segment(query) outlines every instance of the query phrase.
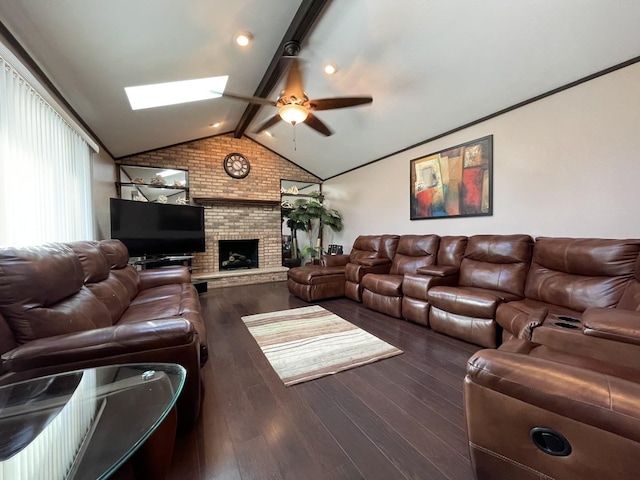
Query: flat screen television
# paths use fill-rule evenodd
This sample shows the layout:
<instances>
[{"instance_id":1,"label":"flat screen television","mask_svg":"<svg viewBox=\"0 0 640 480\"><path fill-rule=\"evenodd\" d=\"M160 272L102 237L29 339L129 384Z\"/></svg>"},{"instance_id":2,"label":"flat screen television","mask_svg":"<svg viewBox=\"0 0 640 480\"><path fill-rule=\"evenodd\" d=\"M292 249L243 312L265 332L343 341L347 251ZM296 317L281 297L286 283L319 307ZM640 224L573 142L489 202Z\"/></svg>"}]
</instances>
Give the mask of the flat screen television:
<instances>
[{"instance_id":1,"label":"flat screen television","mask_svg":"<svg viewBox=\"0 0 640 480\"><path fill-rule=\"evenodd\" d=\"M111 198L110 203L111 227L111 237L122 241L127 247L131 256L147 256L180 255L205 251L204 207L153 203Z\"/></svg>"}]
</instances>

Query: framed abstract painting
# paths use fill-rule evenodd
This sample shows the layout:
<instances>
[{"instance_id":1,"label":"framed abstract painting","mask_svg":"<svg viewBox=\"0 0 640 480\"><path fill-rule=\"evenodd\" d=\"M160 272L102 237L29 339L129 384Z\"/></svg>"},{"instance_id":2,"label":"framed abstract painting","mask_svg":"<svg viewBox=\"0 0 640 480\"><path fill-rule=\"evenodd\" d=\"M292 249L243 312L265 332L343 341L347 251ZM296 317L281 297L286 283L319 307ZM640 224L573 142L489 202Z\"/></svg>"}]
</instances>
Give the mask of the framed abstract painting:
<instances>
[{"instance_id":1,"label":"framed abstract painting","mask_svg":"<svg viewBox=\"0 0 640 480\"><path fill-rule=\"evenodd\" d=\"M493 135L484 137L459 145L410 161L410 220L476 216L489 216L493 214L492 195Z\"/></svg>"}]
</instances>

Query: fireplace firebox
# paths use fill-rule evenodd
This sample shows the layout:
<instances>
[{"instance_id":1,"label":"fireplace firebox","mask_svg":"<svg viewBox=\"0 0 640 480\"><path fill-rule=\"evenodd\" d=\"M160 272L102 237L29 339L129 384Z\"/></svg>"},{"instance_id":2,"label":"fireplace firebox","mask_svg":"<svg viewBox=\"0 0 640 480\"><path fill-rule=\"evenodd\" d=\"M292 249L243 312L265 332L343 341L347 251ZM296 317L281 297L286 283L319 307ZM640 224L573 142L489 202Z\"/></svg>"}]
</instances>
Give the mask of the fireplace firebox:
<instances>
[{"instance_id":1,"label":"fireplace firebox","mask_svg":"<svg viewBox=\"0 0 640 480\"><path fill-rule=\"evenodd\" d=\"M219 256L219 270L249 269L259 267L258 260L258 239L244 239L240 240L218 240Z\"/></svg>"}]
</instances>

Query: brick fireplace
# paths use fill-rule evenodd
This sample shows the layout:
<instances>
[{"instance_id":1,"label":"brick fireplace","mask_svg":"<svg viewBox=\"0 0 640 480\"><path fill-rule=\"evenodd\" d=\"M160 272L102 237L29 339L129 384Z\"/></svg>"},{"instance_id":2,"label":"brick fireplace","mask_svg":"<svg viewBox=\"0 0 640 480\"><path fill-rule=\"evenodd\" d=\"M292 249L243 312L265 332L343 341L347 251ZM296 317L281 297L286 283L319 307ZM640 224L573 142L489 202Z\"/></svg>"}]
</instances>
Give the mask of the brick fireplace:
<instances>
[{"instance_id":1,"label":"brick fireplace","mask_svg":"<svg viewBox=\"0 0 640 480\"><path fill-rule=\"evenodd\" d=\"M156 167L188 169L189 173L189 197L191 203L205 207L206 252L197 254L193 262L194 278L202 276L208 279L209 287L286 280L286 269L282 267L282 248L280 206L280 179L319 183L320 179L246 137L235 139L231 133L172 146L119 159L117 163ZM232 272L220 271L218 240L237 240L258 239L258 257L259 268ZM223 163L225 156L232 152L240 152L249 159L251 166L250 174L242 179L233 179L224 172Z\"/></svg>"}]
</instances>

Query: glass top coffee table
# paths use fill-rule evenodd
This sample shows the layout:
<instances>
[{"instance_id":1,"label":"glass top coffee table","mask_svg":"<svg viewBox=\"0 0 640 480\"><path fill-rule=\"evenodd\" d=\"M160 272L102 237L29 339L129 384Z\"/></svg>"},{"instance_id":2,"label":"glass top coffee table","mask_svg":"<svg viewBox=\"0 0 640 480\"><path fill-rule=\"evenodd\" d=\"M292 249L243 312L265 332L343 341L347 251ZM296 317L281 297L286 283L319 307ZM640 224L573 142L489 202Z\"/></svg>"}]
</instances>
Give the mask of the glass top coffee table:
<instances>
[{"instance_id":1,"label":"glass top coffee table","mask_svg":"<svg viewBox=\"0 0 640 480\"><path fill-rule=\"evenodd\" d=\"M130 457L159 426L172 409L185 381L187 371L178 364L151 363L108 366L62 373L38 378L0 387L0 480L37 479L106 479Z\"/></svg>"}]
</instances>

